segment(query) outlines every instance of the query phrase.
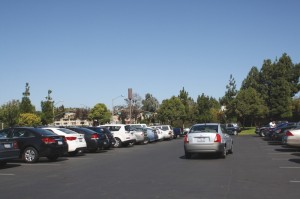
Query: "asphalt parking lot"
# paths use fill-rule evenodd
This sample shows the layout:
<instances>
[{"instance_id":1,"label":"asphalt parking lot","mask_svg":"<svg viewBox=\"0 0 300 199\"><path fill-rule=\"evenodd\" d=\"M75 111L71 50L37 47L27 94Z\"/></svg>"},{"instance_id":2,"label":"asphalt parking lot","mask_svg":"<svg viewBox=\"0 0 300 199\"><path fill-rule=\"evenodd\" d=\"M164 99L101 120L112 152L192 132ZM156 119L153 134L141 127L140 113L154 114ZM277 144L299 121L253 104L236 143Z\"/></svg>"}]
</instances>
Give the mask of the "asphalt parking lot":
<instances>
[{"instance_id":1,"label":"asphalt parking lot","mask_svg":"<svg viewBox=\"0 0 300 199\"><path fill-rule=\"evenodd\" d=\"M20 161L15 161L0 169L1 184L0 188L1 198L44 198L70 198L74 199L91 198L181 198L189 199L200 198L256 199L299 198L300 192L300 150L296 149L285 148L274 142L269 142L255 136L234 136L234 155L228 155L226 159L220 159L213 156L205 156L194 155L191 160L184 159L183 146L183 139L159 142L152 144L116 149L95 153L87 153L83 155L74 157L63 157L54 163L42 158L37 164L26 164Z\"/></svg>"}]
</instances>

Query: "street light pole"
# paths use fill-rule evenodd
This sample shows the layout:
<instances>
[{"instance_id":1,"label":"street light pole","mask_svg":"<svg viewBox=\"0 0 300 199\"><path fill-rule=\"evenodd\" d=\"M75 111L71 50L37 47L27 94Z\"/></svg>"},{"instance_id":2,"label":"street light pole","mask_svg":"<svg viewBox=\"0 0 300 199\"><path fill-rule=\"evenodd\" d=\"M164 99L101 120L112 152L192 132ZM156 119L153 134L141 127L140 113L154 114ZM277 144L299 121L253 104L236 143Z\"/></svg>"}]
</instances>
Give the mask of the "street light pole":
<instances>
[{"instance_id":1,"label":"street light pole","mask_svg":"<svg viewBox=\"0 0 300 199\"><path fill-rule=\"evenodd\" d=\"M115 100L121 97L125 97L123 95L119 95L121 96L118 96L112 99L112 114L111 123L114 123L114 100Z\"/></svg>"}]
</instances>

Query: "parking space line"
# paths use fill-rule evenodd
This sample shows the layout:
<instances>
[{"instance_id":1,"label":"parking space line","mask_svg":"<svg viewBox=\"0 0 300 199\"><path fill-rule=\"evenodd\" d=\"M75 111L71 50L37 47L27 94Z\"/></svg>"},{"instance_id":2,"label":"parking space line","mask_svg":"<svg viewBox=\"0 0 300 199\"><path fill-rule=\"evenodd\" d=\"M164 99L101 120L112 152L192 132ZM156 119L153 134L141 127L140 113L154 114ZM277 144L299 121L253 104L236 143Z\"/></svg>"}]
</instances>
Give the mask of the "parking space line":
<instances>
[{"instance_id":1,"label":"parking space line","mask_svg":"<svg viewBox=\"0 0 300 199\"><path fill-rule=\"evenodd\" d=\"M282 160L287 161L291 158L272 158L272 160Z\"/></svg>"},{"instance_id":2,"label":"parking space line","mask_svg":"<svg viewBox=\"0 0 300 199\"><path fill-rule=\"evenodd\" d=\"M300 181L296 181L292 180L294 181L290 181L290 183L300 183Z\"/></svg>"},{"instance_id":3,"label":"parking space line","mask_svg":"<svg viewBox=\"0 0 300 199\"><path fill-rule=\"evenodd\" d=\"M46 164L42 163L38 164L40 163L29 164L25 163L21 163L20 165L25 166L61 166L61 164L56 164L52 163Z\"/></svg>"},{"instance_id":4,"label":"parking space line","mask_svg":"<svg viewBox=\"0 0 300 199\"><path fill-rule=\"evenodd\" d=\"M279 167L282 169L300 169L300 167Z\"/></svg>"},{"instance_id":5,"label":"parking space line","mask_svg":"<svg viewBox=\"0 0 300 199\"><path fill-rule=\"evenodd\" d=\"M14 176L16 174L8 174L10 173L6 174L4 173L0 173L0 176Z\"/></svg>"}]
</instances>

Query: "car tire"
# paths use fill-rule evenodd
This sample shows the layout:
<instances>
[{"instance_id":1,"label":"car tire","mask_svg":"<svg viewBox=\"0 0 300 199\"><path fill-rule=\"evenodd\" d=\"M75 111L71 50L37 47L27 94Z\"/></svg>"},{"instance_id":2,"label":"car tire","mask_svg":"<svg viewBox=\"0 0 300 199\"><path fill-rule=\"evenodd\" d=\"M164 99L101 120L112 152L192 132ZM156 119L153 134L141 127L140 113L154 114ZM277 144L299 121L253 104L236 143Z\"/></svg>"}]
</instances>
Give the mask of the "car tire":
<instances>
[{"instance_id":1,"label":"car tire","mask_svg":"<svg viewBox=\"0 0 300 199\"><path fill-rule=\"evenodd\" d=\"M95 153L98 149L99 148L95 148L87 150L91 153Z\"/></svg>"},{"instance_id":2,"label":"car tire","mask_svg":"<svg viewBox=\"0 0 300 199\"><path fill-rule=\"evenodd\" d=\"M116 142L114 146L116 148L120 148L122 145L122 143L120 139L119 138L115 138Z\"/></svg>"},{"instance_id":3,"label":"car tire","mask_svg":"<svg viewBox=\"0 0 300 199\"><path fill-rule=\"evenodd\" d=\"M233 154L233 144L232 142L230 150L228 150L228 153Z\"/></svg>"},{"instance_id":4,"label":"car tire","mask_svg":"<svg viewBox=\"0 0 300 199\"><path fill-rule=\"evenodd\" d=\"M4 166L8 163L6 161L0 161L0 166Z\"/></svg>"},{"instance_id":5,"label":"car tire","mask_svg":"<svg viewBox=\"0 0 300 199\"><path fill-rule=\"evenodd\" d=\"M29 147L25 148L24 152L23 150L22 159L27 163L34 163L38 161L39 157L39 155L36 149L32 147Z\"/></svg>"},{"instance_id":6,"label":"car tire","mask_svg":"<svg viewBox=\"0 0 300 199\"><path fill-rule=\"evenodd\" d=\"M225 147L224 145L224 148L222 152L221 153L221 158L225 159L227 155L226 145Z\"/></svg>"},{"instance_id":7,"label":"car tire","mask_svg":"<svg viewBox=\"0 0 300 199\"><path fill-rule=\"evenodd\" d=\"M185 158L187 159L191 159L192 155L191 153L185 151Z\"/></svg>"},{"instance_id":8,"label":"car tire","mask_svg":"<svg viewBox=\"0 0 300 199\"><path fill-rule=\"evenodd\" d=\"M71 151L73 152L69 152L67 153L71 156L76 156L78 153L78 151Z\"/></svg>"},{"instance_id":9,"label":"car tire","mask_svg":"<svg viewBox=\"0 0 300 199\"><path fill-rule=\"evenodd\" d=\"M263 130L261 130L259 134L260 134L261 137L265 137L265 131Z\"/></svg>"},{"instance_id":10,"label":"car tire","mask_svg":"<svg viewBox=\"0 0 300 199\"><path fill-rule=\"evenodd\" d=\"M56 161L59 157L59 155L53 155L51 156L47 156L48 160L51 161Z\"/></svg>"},{"instance_id":11,"label":"car tire","mask_svg":"<svg viewBox=\"0 0 300 199\"><path fill-rule=\"evenodd\" d=\"M143 142L141 143L145 144L148 144L149 142L149 138L145 138Z\"/></svg>"}]
</instances>

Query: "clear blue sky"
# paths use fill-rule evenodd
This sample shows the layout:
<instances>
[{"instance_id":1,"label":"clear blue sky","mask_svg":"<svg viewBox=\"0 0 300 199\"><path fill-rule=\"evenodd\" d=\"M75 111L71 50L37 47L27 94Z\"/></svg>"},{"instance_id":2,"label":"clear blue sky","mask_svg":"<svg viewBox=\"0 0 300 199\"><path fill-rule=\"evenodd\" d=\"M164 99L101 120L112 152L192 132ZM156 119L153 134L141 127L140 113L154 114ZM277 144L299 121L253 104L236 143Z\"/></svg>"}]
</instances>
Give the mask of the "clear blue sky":
<instances>
[{"instance_id":1,"label":"clear blue sky","mask_svg":"<svg viewBox=\"0 0 300 199\"><path fill-rule=\"evenodd\" d=\"M231 73L235 79L238 89L252 67L256 66L260 69L264 59L274 60L286 52L295 64L300 62L300 11L300 1L295 0L152 0L7 0L0 0L0 105L14 99L21 99L27 81L30 85L30 99L39 111L40 102L46 98L48 89L53 91L52 96L55 102L62 101L58 106L62 104L66 107L92 107L97 103L104 103L111 109L112 99L122 94L127 96L128 87L142 97L148 92L161 101L175 95L184 87L191 97L195 99L202 94L218 98L224 96ZM114 100L115 105L125 104L122 98Z\"/></svg>"}]
</instances>

